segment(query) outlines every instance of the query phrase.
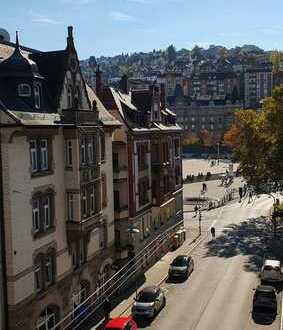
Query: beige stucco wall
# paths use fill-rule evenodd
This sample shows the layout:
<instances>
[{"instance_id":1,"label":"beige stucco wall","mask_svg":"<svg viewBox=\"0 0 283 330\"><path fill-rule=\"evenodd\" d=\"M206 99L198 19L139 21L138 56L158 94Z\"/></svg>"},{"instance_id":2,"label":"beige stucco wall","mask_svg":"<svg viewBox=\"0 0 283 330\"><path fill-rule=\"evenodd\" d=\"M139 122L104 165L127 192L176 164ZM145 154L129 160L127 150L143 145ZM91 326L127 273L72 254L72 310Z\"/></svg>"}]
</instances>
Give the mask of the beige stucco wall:
<instances>
[{"instance_id":1,"label":"beige stucco wall","mask_svg":"<svg viewBox=\"0 0 283 330\"><path fill-rule=\"evenodd\" d=\"M30 169L30 155L28 139L24 136L14 136L12 143L2 145L7 152L7 157L5 160L9 165L3 174L9 176L9 186L4 187L10 191L10 198L11 216L7 215L5 222L11 224L12 244L10 253L12 268L8 270L8 276L15 276L23 272L28 274L19 278L14 284L15 296L10 298L10 303L16 303L30 295L34 290L34 279L32 269L35 255L42 247L46 247L51 244L56 247L56 251L61 255L57 259L56 265L58 277L70 269L71 263L71 258L68 253L67 249L65 215L65 196L64 173L64 140L62 134L52 137L53 162L52 166L54 173L50 175L36 178L31 178ZM31 199L34 192L40 190L44 190L50 186L55 192L55 215L54 220L56 231L41 238L34 239L32 233L32 208Z\"/></svg>"}]
</instances>

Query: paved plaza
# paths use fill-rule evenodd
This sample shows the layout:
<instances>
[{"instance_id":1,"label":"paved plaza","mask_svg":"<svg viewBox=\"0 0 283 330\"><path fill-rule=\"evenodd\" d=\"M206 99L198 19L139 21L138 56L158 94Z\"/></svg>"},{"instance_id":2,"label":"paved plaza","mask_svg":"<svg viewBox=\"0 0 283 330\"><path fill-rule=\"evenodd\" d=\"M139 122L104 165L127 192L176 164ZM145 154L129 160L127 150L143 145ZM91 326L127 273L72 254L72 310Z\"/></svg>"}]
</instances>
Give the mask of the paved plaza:
<instances>
[{"instance_id":1,"label":"paved plaza","mask_svg":"<svg viewBox=\"0 0 283 330\"><path fill-rule=\"evenodd\" d=\"M219 160L219 165L217 161L214 162L217 163L213 166L211 166L211 161L209 161L205 159L183 159L183 178L186 178L187 175L198 175L198 173L203 173L205 176L207 172L211 172L211 174L215 174L224 173L228 170L229 170L229 164L231 164L231 161L227 160ZM238 167L238 164L234 163L233 166L233 170L236 171Z\"/></svg>"}]
</instances>

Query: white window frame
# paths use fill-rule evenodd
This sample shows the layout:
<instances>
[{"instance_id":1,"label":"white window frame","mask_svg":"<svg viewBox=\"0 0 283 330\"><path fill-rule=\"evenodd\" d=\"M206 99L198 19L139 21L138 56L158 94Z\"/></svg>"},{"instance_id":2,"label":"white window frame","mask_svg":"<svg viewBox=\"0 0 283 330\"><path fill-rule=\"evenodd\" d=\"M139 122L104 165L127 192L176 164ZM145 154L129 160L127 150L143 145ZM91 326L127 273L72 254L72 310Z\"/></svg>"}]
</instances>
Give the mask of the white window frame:
<instances>
[{"instance_id":1,"label":"white window frame","mask_svg":"<svg viewBox=\"0 0 283 330\"><path fill-rule=\"evenodd\" d=\"M48 140L46 139L40 139L40 150L41 170L48 170Z\"/></svg>"},{"instance_id":2,"label":"white window frame","mask_svg":"<svg viewBox=\"0 0 283 330\"><path fill-rule=\"evenodd\" d=\"M51 227L51 198L50 196L46 196L42 199L44 200L43 207L44 226L44 228L45 230Z\"/></svg>"},{"instance_id":3,"label":"white window frame","mask_svg":"<svg viewBox=\"0 0 283 330\"><path fill-rule=\"evenodd\" d=\"M40 87L37 83L34 87L34 97L35 107L36 109L40 109L41 105L40 89Z\"/></svg>"},{"instance_id":4,"label":"white window frame","mask_svg":"<svg viewBox=\"0 0 283 330\"><path fill-rule=\"evenodd\" d=\"M18 87L18 95L22 97L30 97L31 95L31 88L29 84L23 83L21 84L19 84ZM26 88L28 89L28 92L24 92L23 89Z\"/></svg>"},{"instance_id":5,"label":"white window frame","mask_svg":"<svg viewBox=\"0 0 283 330\"><path fill-rule=\"evenodd\" d=\"M37 145L37 141L35 140L30 140L30 148L31 164L31 168L32 172L37 172L38 170L38 162Z\"/></svg>"},{"instance_id":6,"label":"white window frame","mask_svg":"<svg viewBox=\"0 0 283 330\"><path fill-rule=\"evenodd\" d=\"M47 285L50 285L52 283L53 279L53 263L52 256L47 256L45 262L45 269L46 281Z\"/></svg>"},{"instance_id":7,"label":"white window frame","mask_svg":"<svg viewBox=\"0 0 283 330\"><path fill-rule=\"evenodd\" d=\"M32 214L33 226L33 230L35 233L40 231L40 203L39 198L34 198L32 201ZM37 204L36 207L34 206L35 202Z\"/></svg>"},{"instance_id":8,"label":"white window frame","mask_svg":"<svg viewBox=\"0 0 283 330\"><path fill-rule=\"evenodd\" d=\"M72 158L73 153L72 148L72 140L67 140L66 143L66 160L67 166L71 166L73 165Z\"/></svg>"}]
</instances>

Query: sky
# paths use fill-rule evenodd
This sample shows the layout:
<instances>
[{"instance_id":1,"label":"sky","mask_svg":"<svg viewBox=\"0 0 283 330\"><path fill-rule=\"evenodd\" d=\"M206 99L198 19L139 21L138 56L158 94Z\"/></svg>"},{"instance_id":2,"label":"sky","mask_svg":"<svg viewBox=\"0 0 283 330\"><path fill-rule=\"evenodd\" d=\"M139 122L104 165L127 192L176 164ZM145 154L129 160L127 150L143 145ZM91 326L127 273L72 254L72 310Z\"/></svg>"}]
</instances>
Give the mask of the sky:
<instances>
[{"instance_id":1,"label":"sky","mask_svg":"<svg viewBox=\"0 0 283 330\"><path fill-rule=\"evenodd\" d=\"M128 53L158 49L164 49L172 43L177 49L184 48L190 49L196 44L205 48L212 44L225 46L230 48L236 45L254 44L266 49L283 49L283 0L277 0L154 0L0 0L0 27L5 29L11 34L11 40L15 41L15 30L19 31L20 44L44 51L64 49L66 45L67 26L71 24L74 28L75 45L80 59L85 59L92 55L97 56L110 56L122 53Z\"/></svg>"}]
</instances>

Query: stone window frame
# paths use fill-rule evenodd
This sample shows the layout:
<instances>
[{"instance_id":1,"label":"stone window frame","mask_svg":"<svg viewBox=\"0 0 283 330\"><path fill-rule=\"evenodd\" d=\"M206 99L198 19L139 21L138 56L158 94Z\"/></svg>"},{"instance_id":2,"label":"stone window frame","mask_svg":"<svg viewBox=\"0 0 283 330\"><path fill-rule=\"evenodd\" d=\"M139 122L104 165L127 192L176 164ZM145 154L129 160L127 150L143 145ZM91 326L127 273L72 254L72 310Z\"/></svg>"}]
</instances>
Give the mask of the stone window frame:
<instances>
[{"instance_id":1,"label":"stone window frame","mask_svg":"<svg viewBox=\"0 0 283 330\"><path fill-rule=\"evenodd\" d=\"M29 147L30 161L31 167L30 169L32 178L33 177L41 176L45 175L49 175L53 173L52 168L52 140L50 136L30 136L28 139ZM44 164L41 163L44 158ZM44 143L45 145L41 144Z\"/></svg>"},{"instance_id":2,"label":"stone window frame","mask_svg":"<svg viewBox=\"0 0 283 330\"><path fill-rule=\"evenodd\" d=\"M34 239L39 238L48 234L54 231L55 227L55 192L51 187L43 191L38 191L33 194L31 199L32 213L32 232ZM49 204L48 212L49 219L46 219L47 210L45 201L48 200ZM39 218L34 218L37 216ZM45 225L48 223L48 226ZM36 205L36 207L33 206Z\"/></svg>"},{"instance_id":3,"label":"stone window frame","mask_svg":"<svg viewBox=\"0 0 283 330\"><path fill-rule=\"evenodd\" d=\"M56 277L56 251L54 247L50 247L46 252L38 252L34 258L33 274L34 272L34 288L36 293L40 293L43 292L55 283ZM48 272L51 278L47 280L47 264L48 266Z\"/></svg>"}]
</instances>

